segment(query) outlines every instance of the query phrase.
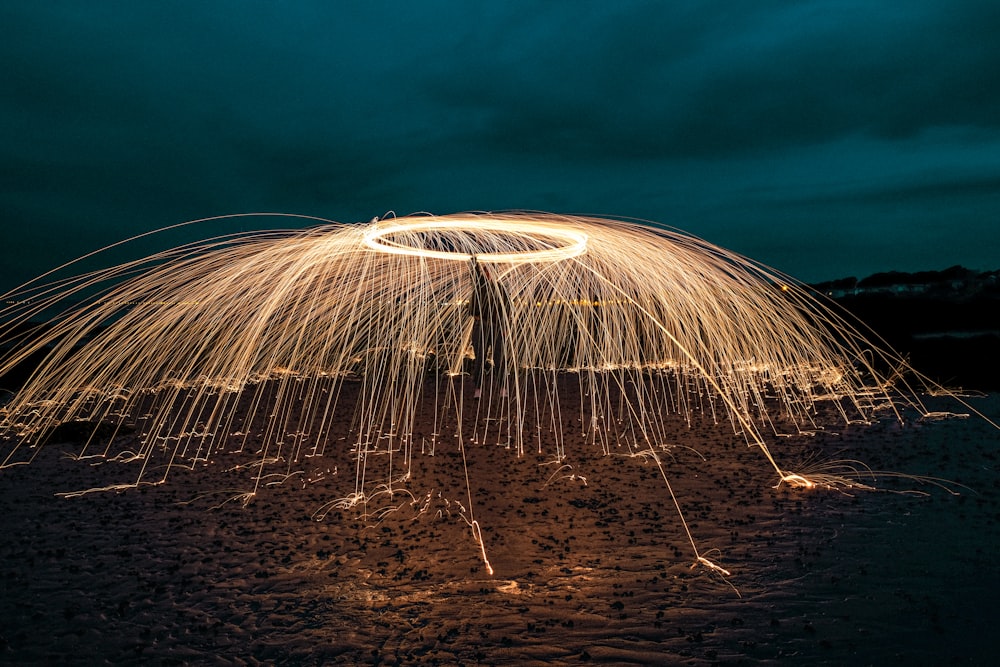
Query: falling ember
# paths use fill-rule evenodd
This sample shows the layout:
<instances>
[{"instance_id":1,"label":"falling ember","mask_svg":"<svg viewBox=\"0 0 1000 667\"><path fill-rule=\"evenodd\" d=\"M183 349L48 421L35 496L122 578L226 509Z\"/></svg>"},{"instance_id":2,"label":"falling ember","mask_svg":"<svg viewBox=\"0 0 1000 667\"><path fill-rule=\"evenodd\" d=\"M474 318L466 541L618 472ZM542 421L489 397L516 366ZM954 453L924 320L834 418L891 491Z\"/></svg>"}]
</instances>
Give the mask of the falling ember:
<instances>
[{"instance_id":1,"label":"falling ember","mask_svg":"<svg viewBox=\"0 0 1000 667\"><path fill-rule=\"evenodd\" d=\"M534 434L547 427L557 461L567 456L567 445L582 441L609 451L618 446L653 456L684 524L661 457L667 420L705 411L729 422L774 468L777 482L803 488L838 484L836 475L812 480L806 472L782 468L771 437L779 421L807 431L821 426L816 405L827 400L841 422L870 422L878 410L904 405L922 410L917 391L888 373L906 364L867 340L858 330L793 280L731 252L682 233L605 219L521 213L404 217L358 225L325 224L301 231L265 232L212 239L50 285L30 284L5 296L2 336L9 351L0 361L0 375L41 354L43 358L18 393L0 411L0 465L25 464L61 423L83 423L109 431L134 427L139 434L128 453L112 451L113 438L90 438L78 455L132 463L136 473L120 488L164 481L172 468L208 461L235 436L258 472L243 498L251 499L267 476L323 451L335 430L349 428L357 462L355 493L341 503L348 507L409 479L412 457L424 448L410 436L429 404L436 432L456 431L460 449L489 430L519 454L528 446L547 446ZM504 334L494 339L492 383L481 403L471 400L475 326L469 310L479 269L505 297L491 324ZM394 461L385 474L372 475L367 463L378 451L391 451ZM571 439L560 416L570 411L584 428ZM684 523L697 562L724 574L729 573L702 556ZM478 545L483 545L469 487L469 522ZM471 411L490 420L476 419L476 434L463 433L463 420ZM61 312L25 336L26 327L42 313ZM234 423L237 405L250 405L247 423ZM250 447L249 432L262 434Z\"/></svg>"}]
</instances>

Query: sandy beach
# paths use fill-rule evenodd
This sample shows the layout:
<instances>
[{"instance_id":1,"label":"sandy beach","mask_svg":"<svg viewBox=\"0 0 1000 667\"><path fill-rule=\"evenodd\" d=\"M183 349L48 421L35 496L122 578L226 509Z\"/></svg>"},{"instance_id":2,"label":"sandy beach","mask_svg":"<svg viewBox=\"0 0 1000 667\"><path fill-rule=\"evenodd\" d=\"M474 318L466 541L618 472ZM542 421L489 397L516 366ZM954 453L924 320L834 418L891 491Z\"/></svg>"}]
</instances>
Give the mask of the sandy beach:
<instances>
[{"instance_id":1,"label":"sandy beach","mask_svg":"<svg viewBox=\"0 0 1000 667\"><path fill-rule=\"evenodd\" d=\"M995 590L1000 590L997 463L1000 433L980 418L919 422L909 412L903 426L887 415L877 424L781 440L787 467L816 470L823 461L856 459L875 469L948 479L947 488L881 474L872 482L882 491L777 489L775 471L726 424L679 420L663 467L701 553L730 572L729 578L698 565L655 460L567 442L564 462L530 448L523 457L491 441L466 437L465 462L453 434L438 441L433 457L416 451L407 485L349 509L332 506L356 489L351 448L329 445L323 457L302 458L286 478L270 478L245 508L238 495L252 483L253 470L220 453L211 464L173 472L165 484L65 499L55 494L99 485L122 469L70 459L73 443L44 446L31 464L0 471L0 663L25 665L74 664L810 664L899 665L989 664L995 647ZM968 398L972 406L995 420L1000 416L1000 399ZM494 574L489 576L468 522L477 520ZM961 407L935 397L928 406L961 413Z\"/></svg>"}]
</instances>

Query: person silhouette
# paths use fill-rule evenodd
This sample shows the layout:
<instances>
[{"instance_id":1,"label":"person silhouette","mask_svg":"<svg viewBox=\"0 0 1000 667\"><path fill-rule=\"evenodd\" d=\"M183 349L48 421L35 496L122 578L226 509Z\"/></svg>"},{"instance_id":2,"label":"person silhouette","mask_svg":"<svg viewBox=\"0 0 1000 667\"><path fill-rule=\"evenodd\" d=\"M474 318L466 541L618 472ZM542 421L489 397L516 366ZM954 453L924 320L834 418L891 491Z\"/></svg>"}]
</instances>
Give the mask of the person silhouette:
<instances>
[{"instance_id":1,"label":"person silhouette","mask_svg":"<svg viewBox=\"0 0 1000 667\"><path fill-rule=\"evenodd\" d=\"M474 398L481 398L487 371L487 362L491 363L493 380L501 385L500 396L504 397L507 393L506 382L507 373L505 332L510 302L498 281L495 271L490 267L481 267L476 256L471 256L470 267L473 288L469 304L469 313L474 319L472 334L472 344L475 357L472 374L475 390Z\"/></svg>"}]
</instances>

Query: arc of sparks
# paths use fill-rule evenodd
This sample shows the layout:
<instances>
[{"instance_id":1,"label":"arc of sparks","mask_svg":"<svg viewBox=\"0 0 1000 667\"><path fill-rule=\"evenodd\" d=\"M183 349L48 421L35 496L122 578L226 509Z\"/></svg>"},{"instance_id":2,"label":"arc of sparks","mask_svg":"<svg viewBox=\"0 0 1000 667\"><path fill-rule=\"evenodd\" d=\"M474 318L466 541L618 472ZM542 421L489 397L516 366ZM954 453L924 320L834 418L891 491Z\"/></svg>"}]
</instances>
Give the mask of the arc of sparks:
<instances>
[{"instance_id":1,"label":"arc of sparks","mask_svg":"<svg viewBox=\"0 0 1000 667\"><path fill-rule=\"evenodd\" d=\"M870 422L881 409L907 404L923 411L918 390L896 377L893 370L906 365L892 352L874 344L846 319L789 277L705 241L676 231L607 219L527 213L414 216L350 226L328 221L313 228L223 236L49 284L30 283L3 297L0 376L34 356L44 357L21 389L0 411L0 468L25 463L60 423L80 421L112 428L140 427L126 457L113 450L114 437L88 439L79 456L137 463L136 486L158 469L157 484L175 467L208 461L219 448L235 448L257 458L253 495L271 469L284 467L286 477L302 457L321 455L335 435L349 439L356 465L354 500L363 503L409 479L419 414L430 412L436 434L452 423L460 433L469 409L481 416L469 441L512 444L519 454L532 441L563 459L568 442L654 453L666 445L669 419L704 412L729 421L748 443L759 447L784 484L814 487L809 475L784 470L765 434L781 418L801 429L817 428L816 404L829 401L840 420ZM490 264L506 305L493 324L503 329L503 367L493 372L503 383L503 399L474 405L463 394L472 325L467 305L476 287L468 263ZM567 433L562 415L569 410L577 412L580 434ZM470 520L488 566L478 521ZM33 323L42 313L58 312L46 325ZM726 572L700 555L689 531L698 561Z\"/></svg>"}]
</instances>

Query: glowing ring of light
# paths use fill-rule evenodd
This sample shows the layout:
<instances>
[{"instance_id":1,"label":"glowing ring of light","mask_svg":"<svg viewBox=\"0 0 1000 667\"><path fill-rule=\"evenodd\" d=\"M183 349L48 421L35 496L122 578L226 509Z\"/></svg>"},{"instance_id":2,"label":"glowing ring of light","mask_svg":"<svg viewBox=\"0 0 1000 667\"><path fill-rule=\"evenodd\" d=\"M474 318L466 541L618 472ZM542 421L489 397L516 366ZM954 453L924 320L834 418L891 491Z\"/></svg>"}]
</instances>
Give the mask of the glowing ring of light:
<instances>
[{"instance_id":1,"label":"glowing ring of light","mask_svg":"<svg viewBox=\"0 0 1000 667\"><path fill-rule=\"evenodd\" d=\"M565 244L557 247L508 253L484 253L475 255L477 261L485 263L534 263L555 262L578 256L586 252L588 237L584 232L570 228L525 221L468 218L470 219L440 219L387 221L373 225L364 235L364 242L370 248L381 252L457 261L468 261L474 256L467 253L428 249L388 242L385 237L398 233L445 230L479 230L514 233L524 236L534 236L557 240Z\"/></svg>"}]
</instances>

